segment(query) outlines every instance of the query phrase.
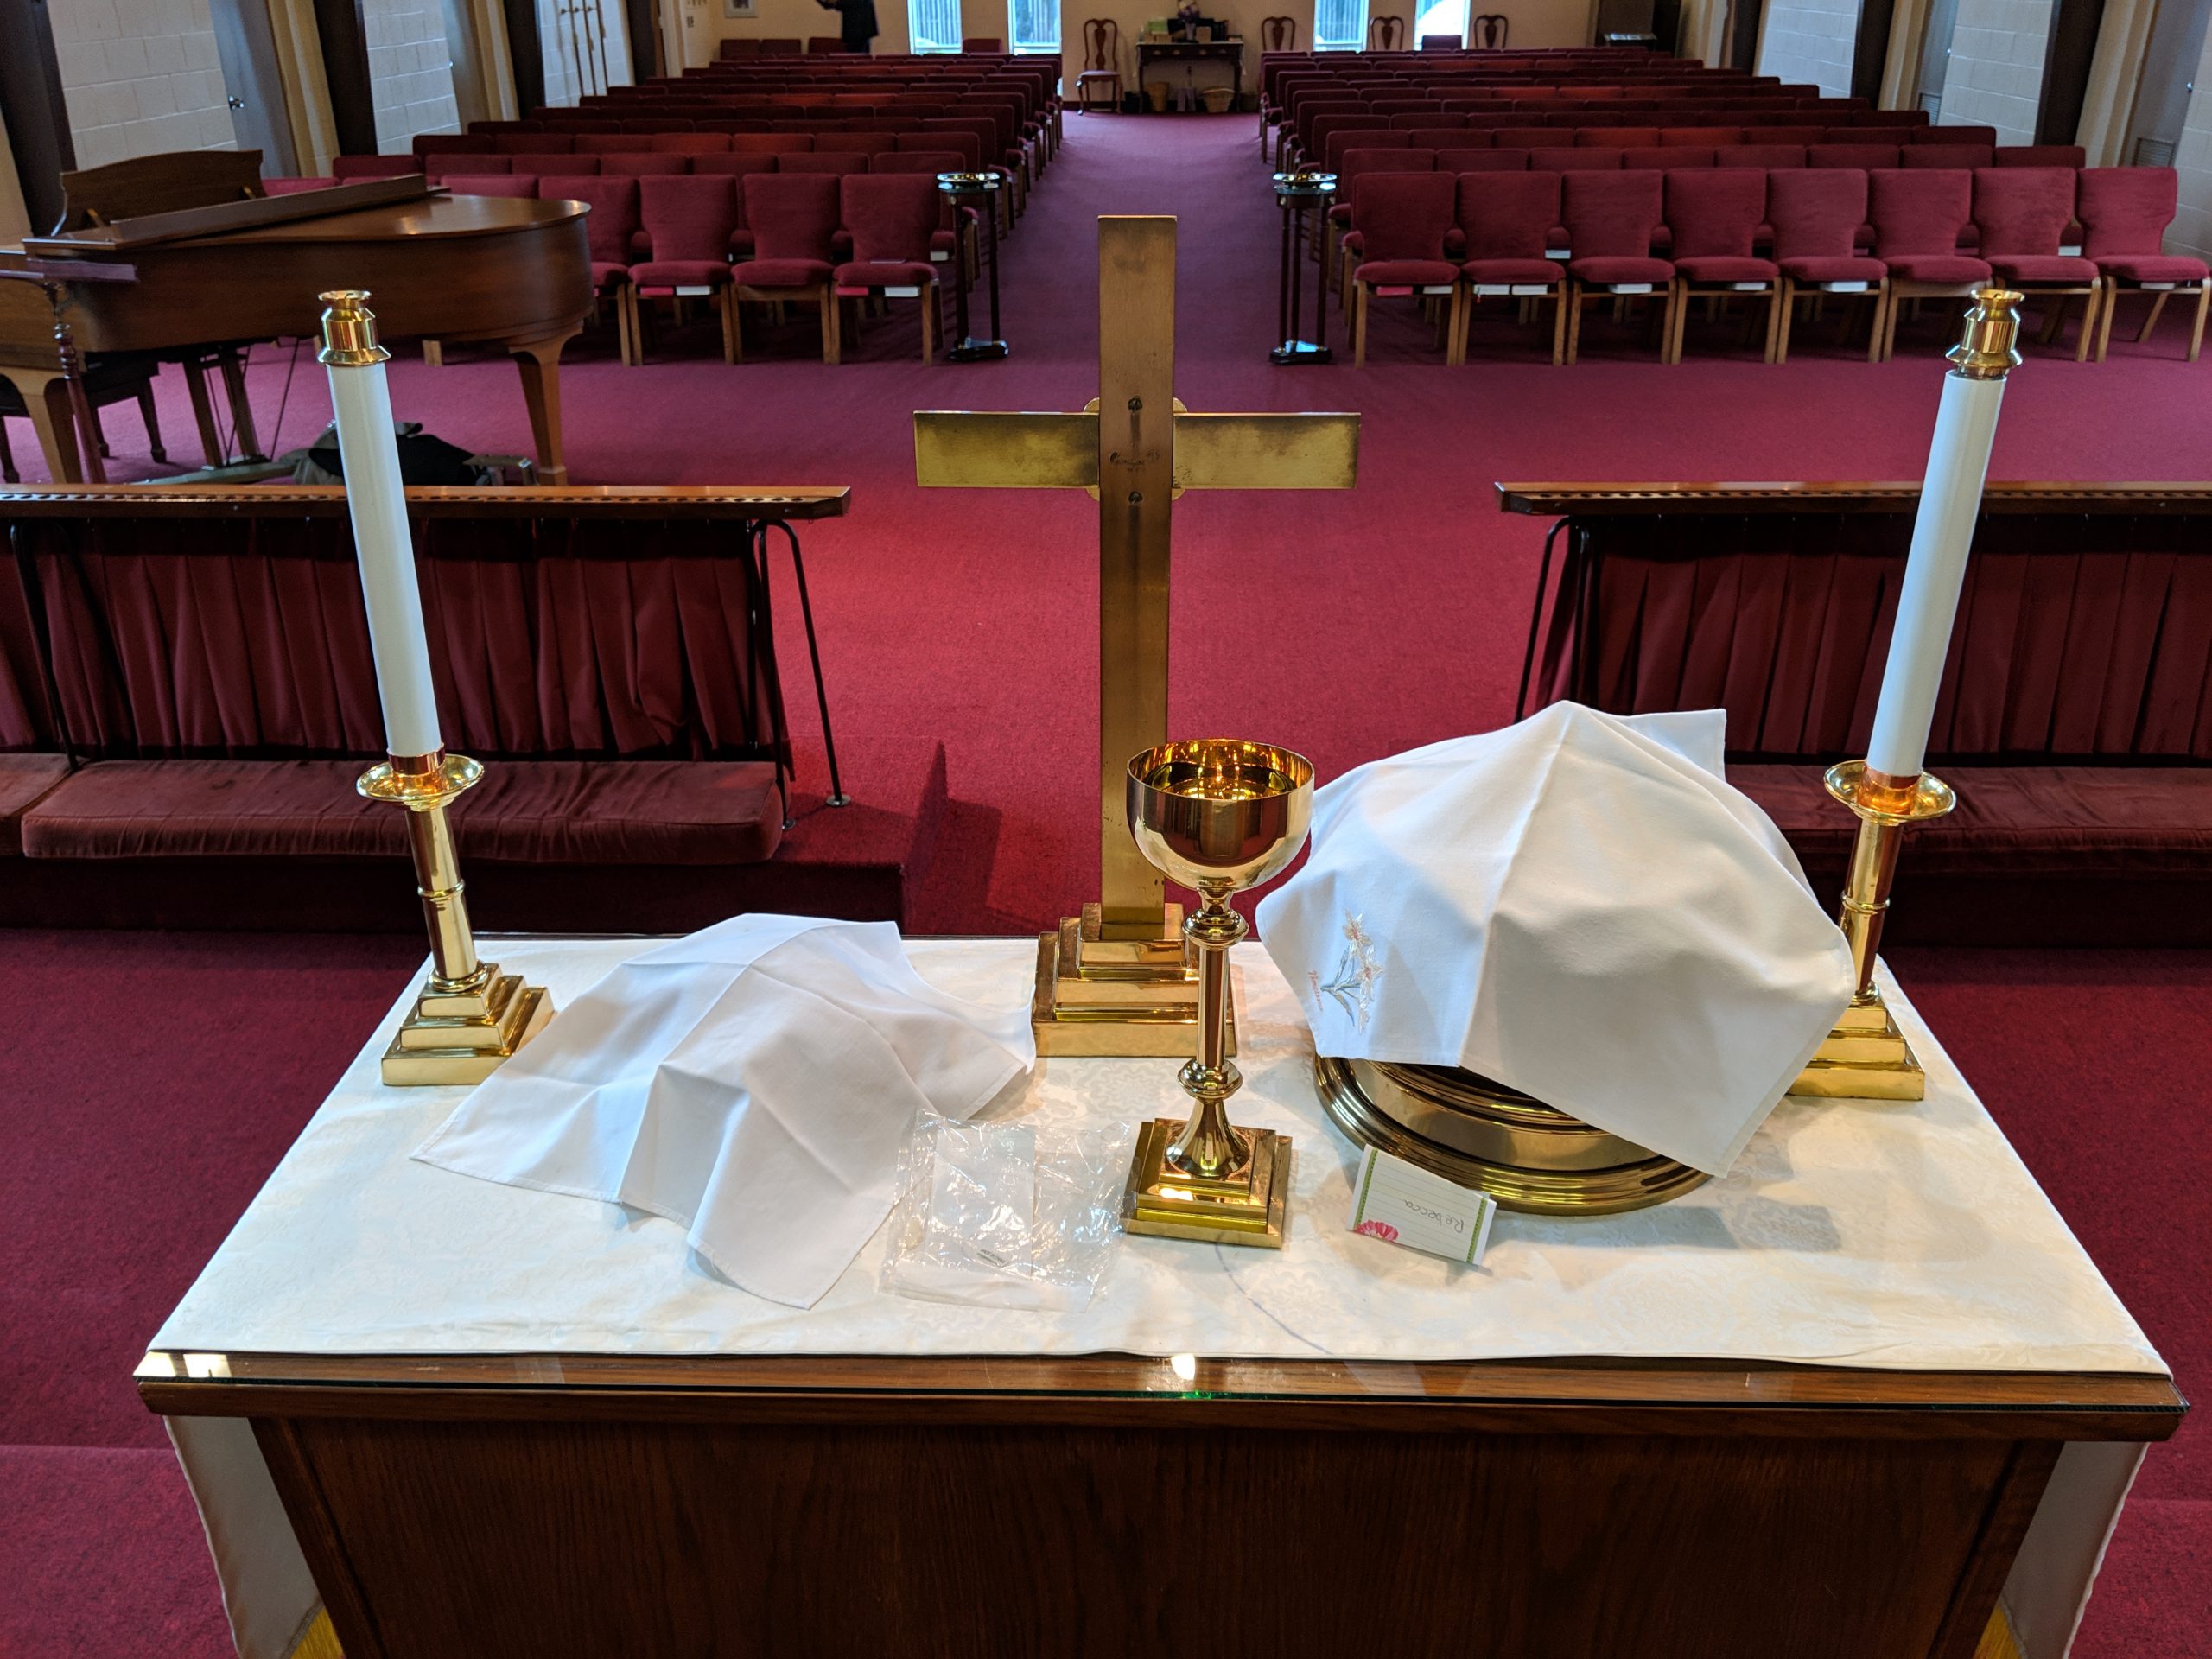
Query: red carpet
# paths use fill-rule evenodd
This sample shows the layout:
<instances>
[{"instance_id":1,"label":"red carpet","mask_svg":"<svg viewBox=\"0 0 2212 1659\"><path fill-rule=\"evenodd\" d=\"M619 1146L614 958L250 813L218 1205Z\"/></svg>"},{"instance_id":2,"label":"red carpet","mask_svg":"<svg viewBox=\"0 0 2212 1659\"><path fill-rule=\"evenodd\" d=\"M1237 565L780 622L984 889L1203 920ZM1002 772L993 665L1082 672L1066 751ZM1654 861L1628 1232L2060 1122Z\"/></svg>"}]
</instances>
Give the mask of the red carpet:
<instances>
[{"instance_id":1,"label":"red carpet","mask_svg":"<svg viewBox=\"0 0 2212 1659\"><path fill-rule=\"evenodd\" d=\"M810 572L851 786L865 797L872 761L918 734L946 741L952 799L923 918L931 930L1002 931L1042 925L1090 889L1094 511L1084 496L918 491L912 480L910 411L921 407L1077 408L1095 390L1094 214L1160 211L1181 215L1179 394L1190 407L1362 410L1362 485L1344 496L1188 495L1177 516L1175 730L1235 729L1299 744L1330 774L1370 757L1507 718L1543 525L1496 512L1492 480L1910 478L1923 465L1942 365L1931 335L1875 368L1808 334L1773 370L1693 334L1691 359L1672 370L1603 339L1573 371L1491 348L1446 372L1405 315L1379 321L1367 369L1273 370L1274 216L1249 121L1069 119L1069 143L1007 250L1009 362L961 368L915 362L912 311L875 326L837 371L812 361L810 334L749 339L747 365L725 367L704 336L664 340L659 361L626 371L602 340L579 345L563 386L576 480L852 485L854 517L808 532ZM187 1659L226 1652L199 1534L128 1376L139 1351L392 995L416 950L404 939L233 939L76 933L0 936L0 1000L17 1035L0 1053L0 1443L18 1503L0 1542L0 1654L158 1652ZM1899 969L2058 1205L2189 1388L2212 1370L2196 1241L2212 1236L2212 1160L2195 1127L2212 1043L2212 958L2184 953L1916 952ZM2201 416L2212 364L2181 365L2173 330L2098 367L2033 348L2010 390L1994 476L2101 480L2212 477L2212 433ZM2212 1647L2212 1477L2194 1427L2149 1459L2079 1647L2081 1659L2201 1655ZM511 368L454 356L443 371L397 365L397 409L451 440L490 451L520 449L528 435ZM304 443L327 416L319 370L302 353L277 443ZM284 392L285 354L264 347L251 379L264 435ZM134 415L109 411L118 479L146 472ZM179 387L162 404L173 451L192 429Z\"/></svg>"}]
</instances>

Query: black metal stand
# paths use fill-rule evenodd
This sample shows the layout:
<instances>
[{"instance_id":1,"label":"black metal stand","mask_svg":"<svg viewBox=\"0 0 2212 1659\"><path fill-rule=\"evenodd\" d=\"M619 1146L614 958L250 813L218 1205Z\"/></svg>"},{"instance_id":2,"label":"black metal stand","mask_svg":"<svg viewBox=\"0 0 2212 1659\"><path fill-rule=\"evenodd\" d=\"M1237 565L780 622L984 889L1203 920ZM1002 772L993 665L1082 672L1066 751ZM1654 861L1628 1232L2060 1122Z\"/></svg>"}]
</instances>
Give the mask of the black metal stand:
<instances>
[{"instance_id":1,"label":"black metal stand","mask_svg":"<svg viewBox=\"0 0 2212 1659\"><path fill-rule=\"evenodd\" d=\"M982 222L988 227L983 241L988 271L989 338L977 339L969 334L970 321L967 281L959 266L964 260L964 235L955 215L956 307L956 332L959 340L946 353L950 361L965 362L1004 359L1010 354L1010 345L1001 337L998 210L1001 181L995 174L938 174L938 188L958 207L975 207Z\"/></svg>"},{"instance_id":2,"label":"black metal stand","mask_svg":"<svg viewBox=\"0 0 2212 1659\"><path fill-rule=\"evenodd\" d=\"M1323 272L1316 281L1313 338L1310 342L1298 335L1307 213L1325 214L1336 192L1337 176L1325 172L1274 175L1276 199L1283 216L1279 299L1279 343L1269 353L1271 362L1279 365L1331 363L1334 356L1327 343L1326 273Z\"/></svg>"}]
</instances>

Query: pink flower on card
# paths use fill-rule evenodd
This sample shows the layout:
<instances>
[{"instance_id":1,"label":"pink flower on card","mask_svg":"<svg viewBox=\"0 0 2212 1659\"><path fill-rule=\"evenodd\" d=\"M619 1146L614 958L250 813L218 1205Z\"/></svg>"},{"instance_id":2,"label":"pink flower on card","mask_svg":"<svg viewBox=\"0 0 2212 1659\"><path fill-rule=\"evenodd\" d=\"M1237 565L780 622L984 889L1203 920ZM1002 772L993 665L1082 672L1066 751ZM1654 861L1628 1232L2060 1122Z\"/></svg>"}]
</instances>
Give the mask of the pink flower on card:
<instances>
[{"instance_id":1,"label":"pink flower on card","mask_svg":"<svg viewBox=\"0 0 2212 1659\"><path fill-rule=\"evenodd\" d=\"M1398 1230L1388 1223L1375 1218L1363 1223L1355 1230L1357 1233L1395 1243L1399 1237Z\"/></svg>"}]
</instances>

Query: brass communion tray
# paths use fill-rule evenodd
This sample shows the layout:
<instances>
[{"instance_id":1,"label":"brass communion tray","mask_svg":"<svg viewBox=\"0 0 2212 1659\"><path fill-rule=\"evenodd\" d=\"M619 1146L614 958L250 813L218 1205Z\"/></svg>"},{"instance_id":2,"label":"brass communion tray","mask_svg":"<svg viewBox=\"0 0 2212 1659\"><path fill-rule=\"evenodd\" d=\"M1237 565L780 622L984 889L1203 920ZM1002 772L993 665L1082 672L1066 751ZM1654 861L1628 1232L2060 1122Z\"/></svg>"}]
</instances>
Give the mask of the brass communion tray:
<instances>
[{"instance_id":1,"label":"brass communion tray","mask_svg":"<svg viewBox=\"0 0 2212 1659\"><path fill-rule=\"evenodd\" d=\"M1489 1192L1503 1209L1541 1214L1596 1215L1639 1209L1677 1197L1707 1180L1706 1173L1582 1122L1467 1070L1319 1057L1315 1061L1315 1084L1325 1109L1349 1137L1457 1182Z\"/></svg>"}]
</instances>

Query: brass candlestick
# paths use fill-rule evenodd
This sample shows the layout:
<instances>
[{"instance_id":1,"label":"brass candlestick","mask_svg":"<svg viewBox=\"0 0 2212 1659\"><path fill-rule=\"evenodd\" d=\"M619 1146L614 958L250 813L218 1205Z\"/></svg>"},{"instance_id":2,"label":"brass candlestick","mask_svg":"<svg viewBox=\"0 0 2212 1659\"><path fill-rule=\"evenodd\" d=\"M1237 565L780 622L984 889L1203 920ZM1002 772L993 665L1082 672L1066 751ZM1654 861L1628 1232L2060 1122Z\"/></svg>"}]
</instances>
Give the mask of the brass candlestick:
<instances>
[{"instance_id":1,"label":"brass candlestick","mask_svg":"<svg viewBox=\"0 0 2212 1659\"><path fill-rule=\"evenodd\" d=\"M481 765L471 758L442 753L422 757L391 757L363 774L356 786L365 798L397 803L407 809L410 848L430 942L432 969L380 1064L381 1080L388 1085L461 1084L480 1082L546 1025L554 1009L548 992L478 958L446 808L481 778Z\"/></svg>"},{"instance_id":2,"label":"brass candlestick","mask_svg":"<svg viewBox=\"0 0 2212 1659\"><path fill-rule=\"evenodd\" d=\"M1249 930L1229 903L1232 894L1260 885L1286 868L1306 841L1311 815L1313 768L1306 758L1281 747L1228 739L1156 746L1128 761L1126 787L1128 817L1138 849L1173 880L1197 890L1203 902L1181 929L1198 958L1199 996L1195 1056L1182 1065L1178 1077L1195 1105L1187 1121L1153 1120L1141 1132L1123 1201L1123 1222L1129 1232L1281 1249L1290 1176L1290 1141L1275 1132L1236 1129L1224 1107L1243 1080L1227 1053L1229 951Z\"/></svg>"}]
</instances>

